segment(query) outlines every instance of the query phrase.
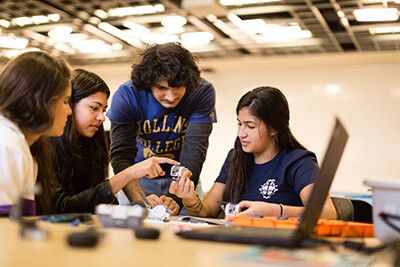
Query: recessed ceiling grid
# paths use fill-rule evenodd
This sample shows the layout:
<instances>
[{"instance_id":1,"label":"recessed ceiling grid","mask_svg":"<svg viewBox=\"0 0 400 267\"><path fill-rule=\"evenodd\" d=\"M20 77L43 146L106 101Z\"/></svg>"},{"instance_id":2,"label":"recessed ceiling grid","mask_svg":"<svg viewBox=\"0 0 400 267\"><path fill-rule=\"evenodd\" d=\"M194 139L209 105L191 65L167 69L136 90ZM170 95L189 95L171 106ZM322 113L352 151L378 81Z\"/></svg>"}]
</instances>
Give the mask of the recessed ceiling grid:
<instances>
[{"instance_id":1,"label":"recessed ceiling grid","mask_svg":"<svg viewBox=\"0 0 400 267\"><path fill-rule=\"evenodd\" d=\"M28 49L41 49L57 55L63 55L73 63L87 63L131 61L140 49L145 48L147 44L166 40L179 41L200 58L214 58L237 57L245 55L256 56L285 56L305 54L381 51L400 51L400 19L393 21L360 22L355 19L354 10L361 8L400 8L400 1L390 0L384 1L372 0L276 0L272 2L226 5L222 5L220 1L168 0L98 0L91 1L81 0L27 0L23 1L3 0L0 4L0 61L5 62L13 55L19 53L15 48L2 45L1 41L8 38L27 43ZM163 20L171 15L186 18L181 32L168 32ZM207 42L190 42L196 33L207 37ZM285 39L293 29L298 30L299 39L293 40ZM67 32L56 40L51 34L62 29ZM377 32L384 27L394 28L392 32ZM83 42L89 43L89 47L85 48ZM287 36L282 31L288 30ZM171 39L155 39L167 37Z\"/></svg>"}]
</instances>

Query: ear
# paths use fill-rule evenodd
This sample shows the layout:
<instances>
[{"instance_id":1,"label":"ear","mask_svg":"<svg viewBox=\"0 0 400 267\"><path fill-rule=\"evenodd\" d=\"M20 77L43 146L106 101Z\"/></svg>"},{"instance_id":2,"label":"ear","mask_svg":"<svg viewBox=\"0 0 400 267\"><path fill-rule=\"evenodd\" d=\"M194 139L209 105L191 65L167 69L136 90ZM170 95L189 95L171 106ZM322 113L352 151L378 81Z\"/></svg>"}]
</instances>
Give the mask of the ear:
<instances>
[{"instance_id":1,"label":"ear","mask_svg":"<svg viewBox=\"0 0 400 267\"><path fill-rule=\"evenodd\" d=\"M278 133L276 130L271 128L271 136L276 136Z\"/></svg>"}]
</instances>

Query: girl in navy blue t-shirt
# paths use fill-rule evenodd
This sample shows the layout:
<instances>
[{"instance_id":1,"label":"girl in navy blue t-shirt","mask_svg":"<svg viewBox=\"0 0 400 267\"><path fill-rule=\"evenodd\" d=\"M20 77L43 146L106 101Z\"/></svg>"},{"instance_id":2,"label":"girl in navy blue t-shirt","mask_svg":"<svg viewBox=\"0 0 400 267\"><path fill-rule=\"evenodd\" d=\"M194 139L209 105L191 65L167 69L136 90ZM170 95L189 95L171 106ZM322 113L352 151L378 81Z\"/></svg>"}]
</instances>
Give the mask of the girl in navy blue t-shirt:
<instances>
[{"instance_id":1,"label":"girl in navy blue t-shirt","mask_svg":"<svg viewBox=\"0 0 400 267\"><path fill-rule=\"evenodd\" d=\"M296 139L291 132L289 125L289 109L287 100L280 90L270 87L259 87L247 93L240 99L236 109L238 124L237 136L234 149L229 152L220 173L213 186L202 202L195 192L193 182L188 179L182 179L178 182L171 182L170 192L182 198L188 214L205 217L217 217L221 210L220 206L221 202L239 203L240 208L245 210L240 214L256 214L266 216L274 216L299 217L302 213L316 179L318 170L317 160L315 154L305 149ZM328 197L325 204L321 217L323 218L336 219L336 212L332 202Z\"/></svg>"}]
</instances>

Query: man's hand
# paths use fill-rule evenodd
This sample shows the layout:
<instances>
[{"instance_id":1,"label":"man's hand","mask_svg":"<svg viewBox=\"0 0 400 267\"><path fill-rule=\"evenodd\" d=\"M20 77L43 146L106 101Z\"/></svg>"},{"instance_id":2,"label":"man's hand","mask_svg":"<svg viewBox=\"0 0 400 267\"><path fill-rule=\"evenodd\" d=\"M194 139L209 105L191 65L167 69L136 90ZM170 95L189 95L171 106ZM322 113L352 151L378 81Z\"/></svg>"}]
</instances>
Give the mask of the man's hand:
<instances>
[{"instance_id":1,"label":"man's hand","mask_svg":"<svg viewBox=\"0 0 400 267\"><path fill-rule=\"evenodd\" d=\"M150 207L154 207L158 205L163 205L163 201L158 196L154 194L151 194L146 197L147 202L152 206Z\"/></svg>"},{"instance_id":2,"label":"man's hand","mask_svg":"<svg viewBox=\"0 0 400 267\"><path fill-rule=\"evenodd\" d=\"M179 206L175 201L173 198L163 195L159 197L163 202L162 206L163 205L168 208L171 212L171 215L175 216L179 214L180 207Z\"/></svg>"},{"instance_id":3,"label":"man's hand","mask_svg":"<svg viewBox=\"0 0 400 267\"><path fill-rule=\"evenodd\" d=\"M193 174L189 171L185 171L179 181L172 181L169 188L169 192L183 199L189 198L196 197L194 182L190 180L191 175Z\"/></svg>"}]
</instances>

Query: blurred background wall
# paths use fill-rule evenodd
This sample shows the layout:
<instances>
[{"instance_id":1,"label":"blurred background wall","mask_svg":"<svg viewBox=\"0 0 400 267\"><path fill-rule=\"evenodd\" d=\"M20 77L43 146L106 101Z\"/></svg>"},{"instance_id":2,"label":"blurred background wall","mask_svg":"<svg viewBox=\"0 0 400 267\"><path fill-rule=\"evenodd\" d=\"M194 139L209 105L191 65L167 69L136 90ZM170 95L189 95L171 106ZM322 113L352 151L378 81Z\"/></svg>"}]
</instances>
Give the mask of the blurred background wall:
<instances>
[{"instance_id":1,"label":"blurred background wall","mask_svg":"<svg viewBox=\"0 0 400 267\"><path fill-rule=\"evenodd\" d=\"M314 55L282 57L226 59L203 59L200 63L204 77L215 85L217 96L217 114L218 122L214 125L206 161L201 176L203 190L208 192L218 174L228 151L232 148L236 133L236 117L235 110L237 102L244 93L258 86L267 85L276 87L282 90L288 99L291 111L291 127L294 134L309 150L314 151L321 163L333 125L335 116L339 116L350 133L350 138L336 176L332 190L338 192L350 192L363 193L367 191L362 182L366 179L400 179L400 54L396 52L374 52L370 53L356 54ZM80 66L95 72L105 79L112 91L116 90L120 84L129 78L130 64L120 63L116 64Z\"/></svg>"}]
</instances>

